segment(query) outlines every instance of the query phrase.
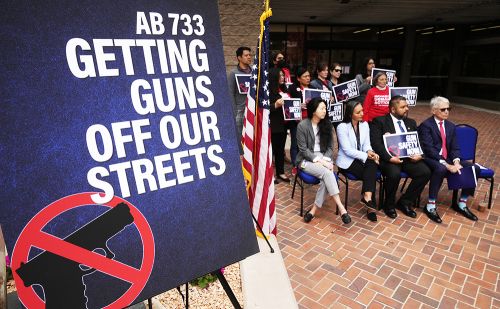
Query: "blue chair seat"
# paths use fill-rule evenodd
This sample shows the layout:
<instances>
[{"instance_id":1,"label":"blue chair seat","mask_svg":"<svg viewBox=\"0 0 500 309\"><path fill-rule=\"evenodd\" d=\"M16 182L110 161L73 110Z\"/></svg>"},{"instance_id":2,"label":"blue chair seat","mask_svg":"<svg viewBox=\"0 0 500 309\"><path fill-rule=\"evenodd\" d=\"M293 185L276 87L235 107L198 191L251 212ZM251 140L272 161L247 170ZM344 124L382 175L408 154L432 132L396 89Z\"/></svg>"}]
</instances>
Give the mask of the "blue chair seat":
<instances>
[{"instance_id":1,"label":"blue chair seat","mask_svg":"<svg viewBox=\"0 0 500 309\"><path fill-rule=\"evenodd\" d=\"M485 169L481 168L479 176L479 178L490 178L494 177L495 172L494 171L494 170L487 168Z\"/></svg>"},{"instance_id":2,"label":"blue chair seat","mask_svg":"<svg viewBox=\"0 0 500 309\"><path fill-rule=\"evenodd\" d=\"M299 176L301 180L307 184L315 185L320 183L320 180L316 177L309 174L300 169L298 169L298 178Z\"/></svg>"}]
</instances>

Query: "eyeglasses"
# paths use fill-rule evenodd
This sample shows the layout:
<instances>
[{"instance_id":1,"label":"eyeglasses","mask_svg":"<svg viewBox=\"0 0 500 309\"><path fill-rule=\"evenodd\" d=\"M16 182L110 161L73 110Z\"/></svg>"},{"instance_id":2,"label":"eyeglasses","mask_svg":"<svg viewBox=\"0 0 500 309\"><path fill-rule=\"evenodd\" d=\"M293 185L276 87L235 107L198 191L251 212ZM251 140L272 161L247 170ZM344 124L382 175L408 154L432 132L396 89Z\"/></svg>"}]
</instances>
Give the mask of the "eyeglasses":
<instances>
[{"instance_id":1,"label":"eyeglasses","mask_svg":"<svg viewBox=\"0 0 500 309\"><path fill-rule=\"evenodd\" d=\"M374 65L376 63L372 62L368 62L369 65Z\"/></svg>"},{"instance_id":2,"label":"eyeglasses","mask_svg":"<svg viewBox=\"0 0 500 309\"><path fill-rule=\"evenodd\" d=\"M447 111L451 111L451 107L446 107L448 108L441 108L440 111L443 112Z\"/></svg>"},{"instance_id":3,"label":"eyeglasses","mask_svg":"<svg viewBox=\"0 0 500 309\"><path fill-rule=\"evenodd\" d=\"M342 72L342 69L334 69L335 72Z\"/></svg>"}]
</instances>

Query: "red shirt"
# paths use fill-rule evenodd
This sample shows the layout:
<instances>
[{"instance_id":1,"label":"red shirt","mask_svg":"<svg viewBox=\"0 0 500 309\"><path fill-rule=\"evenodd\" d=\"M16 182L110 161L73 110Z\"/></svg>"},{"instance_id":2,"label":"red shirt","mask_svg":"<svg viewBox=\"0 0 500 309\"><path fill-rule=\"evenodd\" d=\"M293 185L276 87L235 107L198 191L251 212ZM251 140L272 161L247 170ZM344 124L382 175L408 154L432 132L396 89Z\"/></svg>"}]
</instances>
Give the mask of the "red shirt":
<instances>
[{"instance_id":1,"label":"red shirt","mask_svg":"<svg viewBox=\"0 0 500 309\"><path fill-rule=\"evenodd\" d=\"M375 87L371 88L368 92L365 99L363 106L363 110L364 114L363 117L363 121L371 122L374 118L385 115L389 113L389 100L390 102L389 93L389 86L386 86L384 90L380 90L379 88Z\"/></svg>"}]
</instances>

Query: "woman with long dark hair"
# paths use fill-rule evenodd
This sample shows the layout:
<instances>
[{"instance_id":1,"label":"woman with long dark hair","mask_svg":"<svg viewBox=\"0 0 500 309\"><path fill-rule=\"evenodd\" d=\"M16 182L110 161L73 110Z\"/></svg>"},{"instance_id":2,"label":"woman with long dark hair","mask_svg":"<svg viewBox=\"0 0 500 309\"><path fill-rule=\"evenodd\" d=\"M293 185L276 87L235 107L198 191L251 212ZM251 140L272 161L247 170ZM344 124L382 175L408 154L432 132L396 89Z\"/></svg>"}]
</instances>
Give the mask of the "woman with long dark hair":
<instances>
[{"instance_id":1,"label":"woman with long dark hair","mask_svg":"<svg viewBox=\"0 0 500 309\"><path fill-rule=\"evenodd\" d=\"M321 208L326 198L326 194L332 196L336 204L341 215L342 221L346 224L352 221L340 199L338 186L333 168L334 166L332 160L333 151L332 132L332 125L327 117L326 102L320 98L313 98L307 106L307 118L302 120L297 127L297 141L299 150L296 163L303 171L320 179L320 186L316 194L315 202L310 210L308 210L304 216L304 221L309 222L314 218L319 208Z\"/></svg>"},{"instance_id":2,"label":"woman with long dark hair","mask_svg":"<svg viewBox=\"0 0 500 309\"><path fill-rule=\"evenodd\" d=\"M276 179L286 182L290 182L290 180L285 173L284 168L285 146L286 138L287 136L283 112L284 98L289 98L288 90L285 84L285 74L280 68L271 68L269 72L270 109L271 140L273 152L275 159Z\"/></svg>"},{"instance_id":3,"label":"woman with long dark hair","mask_svg":"<svg viewBox=\"0 0 500 309\"><path fill-rule=\"evenodd\" d=\"M336 164L340 169L353 174L356 178L361 179L363 183L361 192L362 196L361 201L366 207L368 219L375 222L377 218L375 210L375 204L373 200L376 184L376 178L377 166L379 162L379 156L373 151L370 141L370 131L368 123L363 121L363 105L358 101L349 101L346 105L345 114L342 122L337 126L337 133L339 148Z\"/></svg>"},{"instance_id":4,"label":"woman with long dark hair","mask_svg":"<svg viewBox=\"0 0 500 309\"><path fill-rule=\"evenodd\" d=\"M362 68L361 69L360 73L355 76L357 77L355 77L360 94L360 96L356 99L363 103L368 92L371 88L371 74L372 70L375 66L375 63L374 58L370 57L364 59Z\"/></svg>"}]
</instances>

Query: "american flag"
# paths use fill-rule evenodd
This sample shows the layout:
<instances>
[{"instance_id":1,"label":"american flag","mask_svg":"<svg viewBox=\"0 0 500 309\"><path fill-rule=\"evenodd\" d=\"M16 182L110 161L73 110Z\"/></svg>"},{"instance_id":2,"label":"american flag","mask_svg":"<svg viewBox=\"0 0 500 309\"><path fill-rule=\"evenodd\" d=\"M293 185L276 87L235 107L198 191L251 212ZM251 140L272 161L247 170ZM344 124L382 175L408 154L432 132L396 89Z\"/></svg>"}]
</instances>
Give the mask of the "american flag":
<instances>
[{"instance_id":1,"label":"american flag","mask_svg":"<svg viewBox=\"0 0 500 309\"><path fill-rule=\"evenodd\" d=\"M264 12L260 18L261 30L252 68L250 88L247 95L242 141L243 147L243 172L245 177L250 205L253 213L265 235L276 234L276 223L274 177L272 162L271 133L269 123L270 112L268 71L269 53L269 19L272 14L270 8Z\"/></svg>"}]
</instances>

